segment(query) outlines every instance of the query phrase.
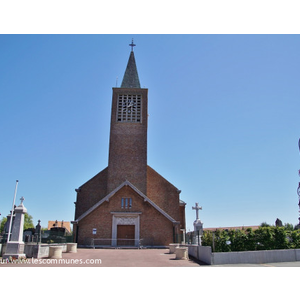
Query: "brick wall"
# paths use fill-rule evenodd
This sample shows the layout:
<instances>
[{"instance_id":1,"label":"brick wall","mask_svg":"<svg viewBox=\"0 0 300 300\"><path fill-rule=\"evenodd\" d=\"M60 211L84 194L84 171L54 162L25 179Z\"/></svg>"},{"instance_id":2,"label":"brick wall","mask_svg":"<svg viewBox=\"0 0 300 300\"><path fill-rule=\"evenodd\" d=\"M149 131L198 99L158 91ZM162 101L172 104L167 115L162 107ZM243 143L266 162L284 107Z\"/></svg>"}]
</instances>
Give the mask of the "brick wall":
<instances>
[{"instance_id":1,"label":"brick wall","mask_svg":"<svg viewBox=\"0 0 300 300\"><path fill-rule=\"evenodd\" d=\"M155 170L148 166L147 171L147 196L161 208L178 222L180 220L179 203L179 190L159 174Z\"/></svg>"},{"instance_id":2,"label":"brick wall","mask_svg":"<svg viewBox=\"0 0 300 300\"><path fill-rule=\"evenodd\" d=\"M107 195L107 174L108 168L106 168L103 170L87 182L80 187L77 193L77 196L75 212L75 220L87 210Z\"/></svg>"},{"instance_id":3,"label":"brick wall","mask_svg":"<svg viewBox=\"0 0 300 300\"><path fill-rule=\"evenodd\" d=\"M130 181L134 185L146 195L147 181L147 127L148 111L147 89L138 89L114 88L113 93L111 118L110 133L109 155L108 178L108 194L112 191L126 180ZM142 95L141 106L141 122L134 123L126 122L117 122L118 94L138 94Z\"/></svg>"},{"instance_id":4,"label":"brick wall","mask_svg":"<svg viewBox=\"0 0 300 300\"><path fill-rule=\"evenodd\" d=\"M179 219L180 223L180 229L186 229L185 211L185 204L181 204L179 207L180 221Z\"/></svg>"},{"instance_id":5,"label":"brick wall","mask_svg":"<svg viewBox=\"0 0 300 300\"><path fill-rule=\"evenodd\" d=\"M89 244L92 238L112 238L112 216L111 212L140 212L140 239L144 239L144 243L151 245L167 245L173 242L173 223L170 221L142 198L128 186L125 186L114 195L114 196L110 198L109 202L105 202L86 217L79 221L78 244ZM121 208L121 197L132 198L132 208L127 210ZM97 233L93 236L93 228L97 228Z\"/></svg>"}]
</instances>

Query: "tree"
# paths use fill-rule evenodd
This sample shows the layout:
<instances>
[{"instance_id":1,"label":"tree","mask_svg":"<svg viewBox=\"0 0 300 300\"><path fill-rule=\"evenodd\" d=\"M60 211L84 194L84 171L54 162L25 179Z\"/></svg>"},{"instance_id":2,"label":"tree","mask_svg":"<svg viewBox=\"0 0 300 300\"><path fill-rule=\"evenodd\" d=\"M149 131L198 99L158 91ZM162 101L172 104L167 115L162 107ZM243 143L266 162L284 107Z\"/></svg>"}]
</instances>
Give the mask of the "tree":
<instances>
[{"instance_id":1,"label":"tree","mask_svg":"<svg viewBox=\"0 0 300 300\"><path fill-rule=\"evenodd\" d=\"M32 220L33 218L32 216L27 213L25 213L24 220L24 225L23 230L25 230L29 228L33 228L35 227Z\"/></svg>"},{"instance_id":2,"label":"tree","mask_svg":"<svg viewBox=\"0 0 300 300\"><path fill-rule=\"evenodd\" d=\"M284 228L288 231L293 231L294 230L294 226L293 225L289 223L285 223L284 226Z\"/></svg>"},{"instance_id":3,"label":"tree","mask_svg":"<svg viewBox=\"0 0 300 300\"><path fill-rule=\"evenodd\" d=\"M274 249L285 249L289 248L288 246L287 233L285 228L283 227L275 227L273 228L274 232Z\"/></svg>"},{"instance_id":4,"label":"tree","mask_svg":"<svg viewBox=\"0 0 300 300\"><path fill-rule=\"evenodd\" d=\"M4 226L7 220L7 218L5 217L3 217L0 224L0 235L4 230Z\"/></svg>"},{"instance_id":5,"label":"tree","mask_svg":"<svg viewBox=\"0 0 300 300\"><path fill-rule=\"evenodd\" d=\"M228 233L230 239L231 245L230 243L231 251L243 251L247 250L246 247L247 235L244 230L239 230L230 230Z\"/></svg>"},{"instance_id":6,"label":"tree","mask_svg":"<svg viewBox=\"0 0 300 300\"><path fill-rule=\"evenodd\" d=\"M216 230L215 235L214 241L215 245L215 252L229 252L231 248L230 247L230 243L228 232L225 230Z\"/></svg>"},{"instance_id":7,"label":"tree","mask_svg":"<svg viewBox=\"0 0 300 300\"><path fill-rule=\"evenodd\" d=\"M204 231L201 240L203 246L211 246L213 249L213 233L210 231Z\"/></svg>"},{"instance_id":8,"label":"tree","mask_svg":"<svg viewBox=\"0 0 300 300\"><path fill-rule=\"evenodd\" d=\"M252 251L256 249L256 244L257 246L255 232L251 229L253 228L247 228L246 231L247 238L245 242L245 250L248 251Z\"/></svg>"},{"instance_id":9,"label":"tree","mask_svg":"<svg viewBox=\"0 0 300 300\"><path fill-rule=\"evenodd\" d=\"M261 227L269 227L272 225L270 225L266 222L262 222L260 226Z\"/></svg>"},{"instance_id":10,"label":"tree","mask_svg":"<svg viewBox=\"0 0 300 300\"><path fill-rule=\"evenodd\" d=\"M295 230L293 231L292 231L290 236L291 240L291 248L300 248L300 230Z\"/></svg>"},{"instance_id":11,"label":"tree","mask_svg":"<svg viewBox=\"0 0 300 300\"><path fill-rule=\"evenodd\" d=\"M269 226L265 226L267 227L260 227L259 229L255 230L255 238L257 245L257 250L269 250L274 249L273 237L274 233L271 227Z\"/></svg>"}]
</instances>

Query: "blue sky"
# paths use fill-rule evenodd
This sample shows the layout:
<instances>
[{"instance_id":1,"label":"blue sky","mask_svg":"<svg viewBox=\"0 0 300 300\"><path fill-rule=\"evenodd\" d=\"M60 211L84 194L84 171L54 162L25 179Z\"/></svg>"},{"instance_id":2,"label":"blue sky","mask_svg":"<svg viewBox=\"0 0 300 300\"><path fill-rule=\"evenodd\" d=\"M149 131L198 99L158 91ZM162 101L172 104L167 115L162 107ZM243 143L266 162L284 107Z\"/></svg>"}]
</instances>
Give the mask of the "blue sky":
<instances>
[{"instance_id":1,"label":"blue sky","mask_svg":"<svg viewBox=\"0 0 300 300\"><path fill-rule=\"evenodd\" d=\"M7 215L11 209L16 179L19 180L16 205L21 195L25 197L24 204L36 223L40 218L42 226L47 226L47 220L73 221L74 215L75 189L84 183L107 166L112 88L121 83L129 56L131 38L136 43L135 55L141 86L149 89L148 164L183 192L180 198L186 202L186 228L192 230L195 217L192 207L197 201L203 208L199 215L205 227L258 225L262 222L273 224L278 217L285 223L298 224L298 199L296 191L299 181L300 157L297 143L300 136L299 120L300 102L299 72L300 68L300 35L151 35L132 35L107 34L103 35L0 35L0 140L0 208L1 218Z\"/></svg>"}]
</instances>

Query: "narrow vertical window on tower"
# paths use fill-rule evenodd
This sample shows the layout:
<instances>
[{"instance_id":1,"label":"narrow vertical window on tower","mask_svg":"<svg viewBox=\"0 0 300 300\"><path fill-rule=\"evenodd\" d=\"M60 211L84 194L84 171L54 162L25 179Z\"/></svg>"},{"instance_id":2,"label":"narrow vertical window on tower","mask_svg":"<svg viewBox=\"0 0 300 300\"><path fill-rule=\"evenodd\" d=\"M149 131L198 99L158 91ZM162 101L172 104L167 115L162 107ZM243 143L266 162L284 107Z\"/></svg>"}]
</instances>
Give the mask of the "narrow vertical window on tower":
<instances>
[{"instance_id":1,"label":"narrow vertical window on tower","mask_svg":"<svg viewBox=\"0 0 300 300\"><path fill-rule=\"evenodd\" d=\"M141 99L142 99L141 95L118 95L117 121L120 122L135 122L140 123L141 121Z\"/></svg>"}]
</instances>

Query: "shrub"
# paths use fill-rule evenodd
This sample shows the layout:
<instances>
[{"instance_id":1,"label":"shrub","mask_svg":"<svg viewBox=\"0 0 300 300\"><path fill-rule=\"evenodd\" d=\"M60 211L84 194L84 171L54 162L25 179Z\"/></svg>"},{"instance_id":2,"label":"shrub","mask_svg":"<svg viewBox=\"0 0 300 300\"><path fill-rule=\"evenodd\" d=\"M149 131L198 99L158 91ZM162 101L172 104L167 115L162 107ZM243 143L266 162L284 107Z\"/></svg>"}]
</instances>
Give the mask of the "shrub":
<instances>
[{"instance_id":1,"label":"shrub","mask_svg":"<svg viewBox=\"0 0 300 300\"><path fill-rule=\"evenodd\" d=\"M202 238L202 246L211 246L214 252L244 251L263 250L285 249L294 248L300 248L300 230L290 230L291 226L280 227L270 226L265 226L265 225L253 231L251 228L240 230L232 230L228 231L224 230L216 230L215 232L205 231Z\"/></svg>"}]
</instances>

